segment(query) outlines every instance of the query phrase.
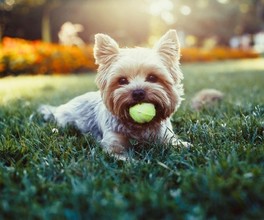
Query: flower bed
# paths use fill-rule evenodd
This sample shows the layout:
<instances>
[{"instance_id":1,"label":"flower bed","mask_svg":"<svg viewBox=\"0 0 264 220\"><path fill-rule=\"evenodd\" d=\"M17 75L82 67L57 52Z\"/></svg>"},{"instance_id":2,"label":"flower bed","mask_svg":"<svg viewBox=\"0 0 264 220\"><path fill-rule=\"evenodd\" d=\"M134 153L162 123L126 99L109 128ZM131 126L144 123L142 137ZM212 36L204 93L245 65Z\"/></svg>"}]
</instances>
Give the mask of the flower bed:
<instances>
[{"instance_id":1,"label":"flower bed","mask_svg":"<svg viewBox=\"0 0 264 220\"><path fill-rule=\"evenodd\" d=\"M34 74L67 73L79 72L83 71L94 70L97 68L94 62L93 54L91 46L87 46L83 48L79 48L74 46L65 46L54 44L45 43L40 41L27 41L22 39L10 38L4 38L3 41L0 52L0 75L7 75L11 74L16 75L26 73Z\"/></svg>"},{"instance_id":2,"label":"flower bed","mask_svg":"<svg viewBox=\"0 0 264 220\"><path fill-rule=\"evenodd\" d=\"M183 48L181 51L182 56L181 57L181 62L191 62L204 61L202 62L211 61L224 60L233 59L254 58L256 58L260 56L258 53L252 50L232 49L233 48L223 47L216 47L209 50L198 48Z\"/></svg>"},{"instance_id":3,"label":"flower bed","mask_svg":"<svg viewBox=\"0 0 264 220\"><path fill-rule=\"evenodd\" d=\"M93 54L93 49L91 45L80 48L73 46L64 46L56 44L45 43L40 41L31 41L15 38L5 37L0 48L0 76L26 74L55 74L53 73L66 74L87 71L95 71L97 68L94 61ZM208 50L197 48L182 48L181 53L182 54L181 61L182 62L210 61L231 59L252 58L259 57L259 54L250 50L243 50L220 47L218 47Z\"/></svg>"}]
</instances>

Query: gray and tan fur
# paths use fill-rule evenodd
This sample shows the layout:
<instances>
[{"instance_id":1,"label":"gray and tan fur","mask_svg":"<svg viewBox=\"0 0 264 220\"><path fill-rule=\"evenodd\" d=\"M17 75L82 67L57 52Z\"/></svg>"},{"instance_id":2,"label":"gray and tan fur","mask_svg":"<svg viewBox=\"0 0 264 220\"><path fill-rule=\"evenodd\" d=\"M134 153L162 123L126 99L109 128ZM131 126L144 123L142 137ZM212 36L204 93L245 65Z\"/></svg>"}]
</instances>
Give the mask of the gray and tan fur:
<instances>
[{"instance_id":1,"label":"gray and tan fur","mask_svg":"<svg viewBox=\"0 0 264 220\"><path fill-rule=\"evenodd\" d=\"M187 142L181 142L173 132L172 126L170 120L171 115L177 110L181 103L183 92L183 87L181 83L183 76L179 66L180 48L176 32L175 30L170 30L157 42L153 48L119 48L117 42L107 35L101 34L96 34L95 39L94 54L96 62L99 66L96 81L99 91L86 93L73 99L67 103L56 107L47 105L43 105L39 108L39 112L43 114L45 120L53 119L62 127L68 124L73 125L83 133L91 133L101 144L105 151L119 155L124 155L128 147L130 147L130 139L135 139L140 142L148 141L157 139L166 143L180 144L187 146ZM151 122L143 124L135 123L129 115L129 108L134 105L143 102L154 103L157 114Z\"/></svg>"}]
</instances>

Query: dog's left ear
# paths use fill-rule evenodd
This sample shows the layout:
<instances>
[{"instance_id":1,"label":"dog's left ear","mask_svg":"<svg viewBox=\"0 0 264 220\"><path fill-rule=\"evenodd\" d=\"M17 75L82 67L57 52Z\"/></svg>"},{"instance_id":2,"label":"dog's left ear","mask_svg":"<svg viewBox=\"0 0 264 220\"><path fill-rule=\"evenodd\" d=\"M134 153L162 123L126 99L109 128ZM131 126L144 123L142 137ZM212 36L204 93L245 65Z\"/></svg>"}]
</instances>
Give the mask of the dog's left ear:
<instances>
[{"instance_id":1,"label":"dog's left ear","mask_svg":"<svg viewBox=\"0 0 264 220\"><path fill-rule=\"evenodd\" d=\"M94 55L96 63L96 64L103 65L111 63L116 56L117 56L119 49L119 47L116 41L111 38L110 36L103 34L96 34L95 36Z\"/></svg>"},{"instance_id":2,"label":"dog's left ear","mask_svg":"<svg viewBox=\"0 0 264 220\"><path fill-rule=\"evenodd\" d=\"M170 30L166 33L165 33L155 45L154 48L160 55L164 60L164 61L170 65L173 65L173 63L178 62L180 58L180 46L176 30Z\"/></svg>"}]
</instances>

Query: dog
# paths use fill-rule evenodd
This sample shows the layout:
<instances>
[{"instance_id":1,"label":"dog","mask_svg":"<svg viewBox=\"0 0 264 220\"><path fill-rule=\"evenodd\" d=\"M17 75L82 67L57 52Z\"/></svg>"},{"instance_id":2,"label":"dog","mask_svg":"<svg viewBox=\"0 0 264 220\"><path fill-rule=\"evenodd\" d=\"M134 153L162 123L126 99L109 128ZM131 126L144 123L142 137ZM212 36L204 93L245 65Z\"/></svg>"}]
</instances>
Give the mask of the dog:
<instances>
[{"instance_id":1,"label":"dog","mask_svg":"<svg viewBox=\"0 0 264 220\"><path fill-rule=\"evenodd\" d=\"M95 81L100 91L90 92L86 93L71 100L67 103L56 107L48 105L43 105L37 110L43 115L45 120L55 120L59 126L73 125L83 133L90 133L98 140L105 151L111 154L123 156L126 155L127 151L131 146L131 139L140 142L138 143L158 140L165 144L180 145L188 147L189 143L180 140L176 134L174 134L170 118L180 106L184 92L182 83L183 75L179 66L180 54L180 46L176 30L170 30L157 41L153 48L144 48L140 47L130 48L120 48L117 42L109 36L104 34L95 34L94 57L99 70ZM130 107L140 103L150 103L155 106L156 114L154 118L149 122L145 123L138 123L133 120L129 113Z\"/></svg>"}]
</instances>

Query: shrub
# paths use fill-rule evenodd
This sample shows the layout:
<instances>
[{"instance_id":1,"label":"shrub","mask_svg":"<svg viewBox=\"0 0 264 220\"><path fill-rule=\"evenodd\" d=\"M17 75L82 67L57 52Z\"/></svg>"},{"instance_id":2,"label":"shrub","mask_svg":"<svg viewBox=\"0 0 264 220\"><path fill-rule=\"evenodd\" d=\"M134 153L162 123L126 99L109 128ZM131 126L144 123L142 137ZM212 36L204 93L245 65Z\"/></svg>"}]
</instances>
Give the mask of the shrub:
<instances>
[{"instance_id":1,"label":"shrub","mask_svg":"<svg viewBox=\"0 0 264 220\"><path fill-rule=\"evenodd\" d=\"M88 71L95 71L97 67L94 61L92 44L81 48L73 46L64 46L56 44L46 43L39 41L30 41L22 39L5 37L0 48L0 76L25 74L52 74L57 73L64 74ZM182 53L181 62L208 61L248 58L255 58L260 56L256 52L249 50L233 49L222 47L217 47L210 50L207 50L199 48L183 48L181 52Z\"/></svg>"},{"instance_id":2,"label":"shrub","mask_svg":"<svg viewBox=\"0 0 264 220\"><path fill-rule=\"evenodd\" d=\"M198 48L182 48L181 53L182 54L181 61L184 62L206 61L211 61L222 60L233 59L252 58L256 58L260 56L259 54L252 50L232 49L233 48L223 47L216 47L210 50Z\"/></svg>"},{"instance_id":3,"label":"shrub","mask_svg":"<svg viewBox=\"0 0 264 220\"><path fill-rule=\"evenodd\" d=\"M61 73L67 73L93 70L97 69L95 64L92 51L92 47L88 45L82 48L80 48L73 46L65 46L54 44L46 43L39 41L29 41L21 39L13 38L9 38L7 37L3 39L2 48L0 55L0 75L7 75L12 74L16 75L25 73L38 74Z\"/></svg>"}]
</instances>

